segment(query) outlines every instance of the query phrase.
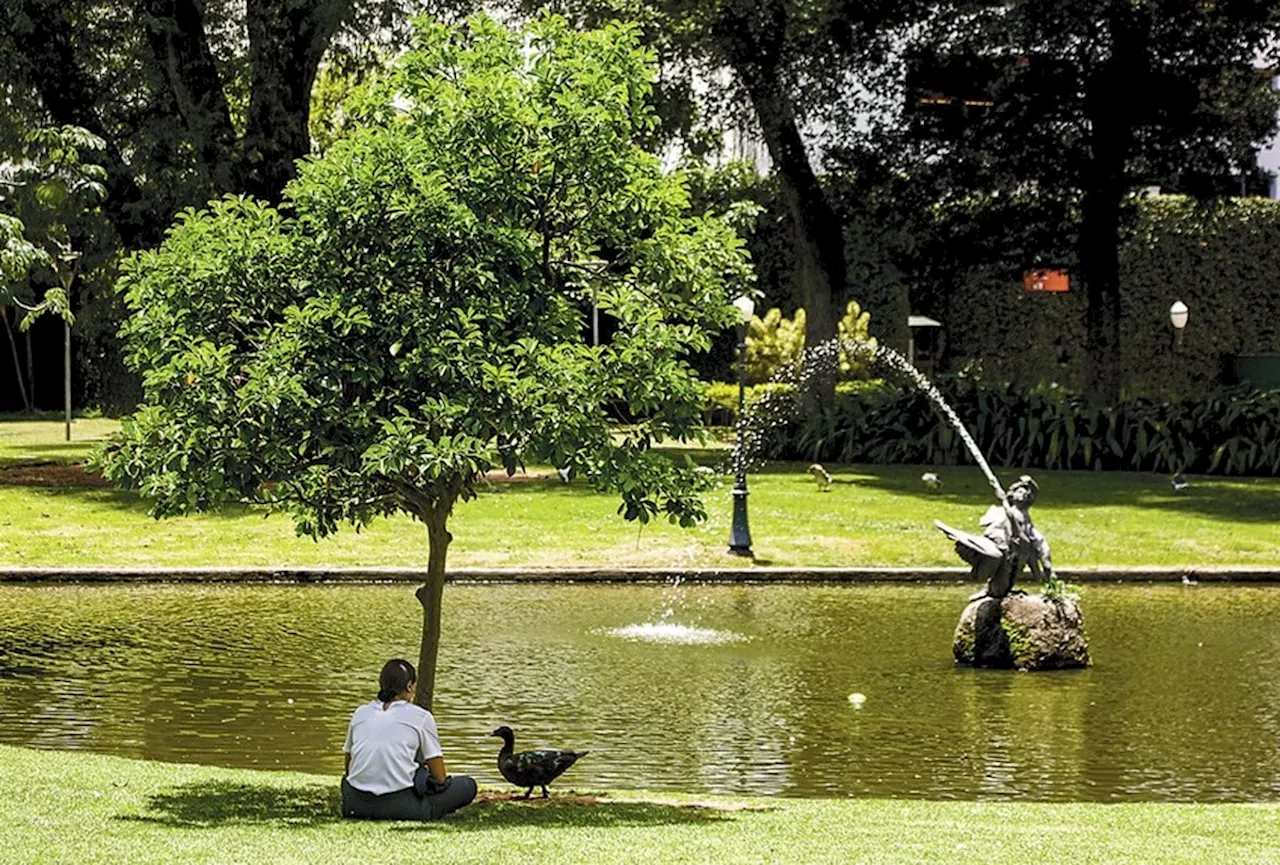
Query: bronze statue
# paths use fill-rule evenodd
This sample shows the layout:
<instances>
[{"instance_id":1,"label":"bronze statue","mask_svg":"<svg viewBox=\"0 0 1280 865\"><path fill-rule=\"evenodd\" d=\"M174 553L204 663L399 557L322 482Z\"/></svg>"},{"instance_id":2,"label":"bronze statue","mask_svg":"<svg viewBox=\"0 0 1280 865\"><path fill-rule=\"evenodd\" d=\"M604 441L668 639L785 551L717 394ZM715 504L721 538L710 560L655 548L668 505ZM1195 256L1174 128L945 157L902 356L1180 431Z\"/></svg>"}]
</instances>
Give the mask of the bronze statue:
<instances>
[{"instance_id":1,"label":"bronze statue","mask_svg":"<svg viewBox=\"0 0 1280 865\"><path fill-rule=\"evenodd\" d=\"M984 528L982 536L976 536L949 526L935 519L935 525L954 542L957 555L972 567L971 577L985 581L985 587L969 599L974 600L986 597L1003 598L1012 592L1014 583L1025 566L1030 566L1033 575L1042 580L1052 577L1050 550L1047 540L1033 526L1029 512L1038 495L1038 485L1030 476L1024 475L1005 492L995 487L1001 504L991 506L979 522Z\"/></svg>"}]
</instances>

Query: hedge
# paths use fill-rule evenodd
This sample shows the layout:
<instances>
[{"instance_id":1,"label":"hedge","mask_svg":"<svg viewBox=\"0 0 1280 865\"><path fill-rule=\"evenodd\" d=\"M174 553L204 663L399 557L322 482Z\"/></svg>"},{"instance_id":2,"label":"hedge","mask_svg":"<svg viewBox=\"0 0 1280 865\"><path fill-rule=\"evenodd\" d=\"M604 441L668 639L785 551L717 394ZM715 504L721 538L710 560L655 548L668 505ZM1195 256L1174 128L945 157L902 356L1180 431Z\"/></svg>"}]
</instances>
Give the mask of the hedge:
<instances>
[{"instance_id":1,"label":"hedge","mask_svg":"<svg viewBox=\"0 0 1280 865\"><path fill-rule=\"evenodd\" d=\"M712 382L704 385L702 406L704 426L732 426L736 423L738 400L738 385L734 383ZM748 410L770 394L780 398L795 395L796 385L784 382L768 382L746 386L744 396ZM841 381L836 384L836 397L848 397L867 391L876 391L883 387L883 381L879 379ZM770 405L786 405L789 401L784 400Z\"/></svg>"},{"instance_id":2,"label":"hedge","mask_svg":"<svg viewBox=\"0 0 1280 865\"><path fill-rule=\"evenodd\" d=\"M1136 230L1121 248L1122 336L1122 378L1127 394L1172 395L1205 393L1219 386L1229 357L1244 354L1280 354L1280 202L1258 198L1221 200L1209 206L1181 196L1159 196L1139 202ZM1064 294L1029 293L1023 288L1020 270L994 265L968 271L950 293L944 317L950 370L974 370L989 380L1010 380L1027 386L1047 381L1078 389L1083 379L1085 335L1085 298L1081 285ZM1181 345L1176 348L1167 310L1178 299L1190 307L1190 320Z\"/></svg>"},{"instance_id":3,"label":"hedge","mask_svg":"<svg viewBox=\"0 0 1280 865\"><path fill-rule=\"evenodd\" d=\"M953 378L936 384L964 422L990 463L1025 468L1114 470L1214 474L1280 476L1280 391L1262 392L1241 386L1202 397L1173 400L1130 398L1113 407L1091 407L1083 398L1058 387L1024 388L988 385L971 378ZM972 465L973 461L956 432L923 394L913 388L884 385L838 396L835 404L813 414L808 420L794 420L767 444L772 458L881 464Z\"/></svg>"}]
</instances>

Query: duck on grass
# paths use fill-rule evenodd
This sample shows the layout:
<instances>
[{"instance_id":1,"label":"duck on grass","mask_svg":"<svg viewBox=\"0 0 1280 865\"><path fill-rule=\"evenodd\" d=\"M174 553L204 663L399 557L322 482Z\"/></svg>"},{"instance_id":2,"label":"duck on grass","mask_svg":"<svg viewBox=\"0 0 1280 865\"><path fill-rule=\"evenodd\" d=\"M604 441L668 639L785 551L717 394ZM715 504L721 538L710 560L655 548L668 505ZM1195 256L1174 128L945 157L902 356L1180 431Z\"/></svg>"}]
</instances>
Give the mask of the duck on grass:
<instances>
[{"instance_id":1,"label":"duck on grass","mask_svg":"<svg viewBox=\"0 0 1280 865\"><path fill-rule=\"evenodd\" d=\"M503 739L503 745L499 753L497 763L500 772L505 779L516 786L527 788L523 798L530 798L535 787L541 787L543 799L548 797L548 785L589 752L585 751L579 752L556 750L538 750L514 753L514 732L506 725L496 728L491 735Z\"/></svg>"}]
</instances>

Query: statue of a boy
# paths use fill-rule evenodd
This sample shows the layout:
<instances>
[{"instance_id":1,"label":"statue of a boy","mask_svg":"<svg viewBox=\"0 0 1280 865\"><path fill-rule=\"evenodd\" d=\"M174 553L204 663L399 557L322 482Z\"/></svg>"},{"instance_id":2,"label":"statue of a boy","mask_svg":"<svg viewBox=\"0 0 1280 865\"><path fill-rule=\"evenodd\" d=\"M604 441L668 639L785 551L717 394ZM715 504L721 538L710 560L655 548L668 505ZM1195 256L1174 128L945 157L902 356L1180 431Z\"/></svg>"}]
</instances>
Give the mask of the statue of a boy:
<instances>
[{"instance_id":1,"label":"statue of a boy","mask_svg":"<svg viewBox=\"0 0 1280 865\"><path fill-rule=\"evenodd\" d=\"M971 577L985 581L985 588L972 596L971 601L986 597L1001 598L1007 596L1024 567L1029 565L1033 574L1042 581L1052 576L1050 549L1047 540L1033 526L1029 512L1038 495L1038 485L1030 476L1024 475L1000 496L1000 504L991 506L979 522L983 529L983 536L976 536L949 526L935 519L935 525L954 542L957 555L972 567Z\"/></svg>"}]
</instances>

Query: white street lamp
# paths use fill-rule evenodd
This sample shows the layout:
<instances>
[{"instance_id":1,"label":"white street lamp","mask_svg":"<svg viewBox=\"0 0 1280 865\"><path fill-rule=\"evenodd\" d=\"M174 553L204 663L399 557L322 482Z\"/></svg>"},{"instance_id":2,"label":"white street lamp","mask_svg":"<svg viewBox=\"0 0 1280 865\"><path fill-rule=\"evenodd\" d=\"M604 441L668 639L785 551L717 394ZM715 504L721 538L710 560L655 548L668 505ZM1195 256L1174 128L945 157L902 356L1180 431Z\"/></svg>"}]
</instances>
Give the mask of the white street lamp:
<instances>
[{"instance_id":1,"label":"white street lamp","mask_svg":"<svg viewBox=\"0 0 1280 865\"><path fill-rule=\"evenodd\" d=\"M733 305L740 311L742 318L743 325L749 324L754 314L755 304L754 300L747 296L742 296L733 301Z\"/></svg>"},{"instance_id":2,"label":"white street lamp","mask_svg":"<svg viewBox=\"0 0 1280 865\"><path fill-rule=\"evenodd\" d=\"M1187 325L1189 317L1189 308L1180 300L1174 302L1171 306L1169 312L1170 320L1175 332L1175 348L1181 345L1184 331Z\"/></svg>"}]
</instances>

